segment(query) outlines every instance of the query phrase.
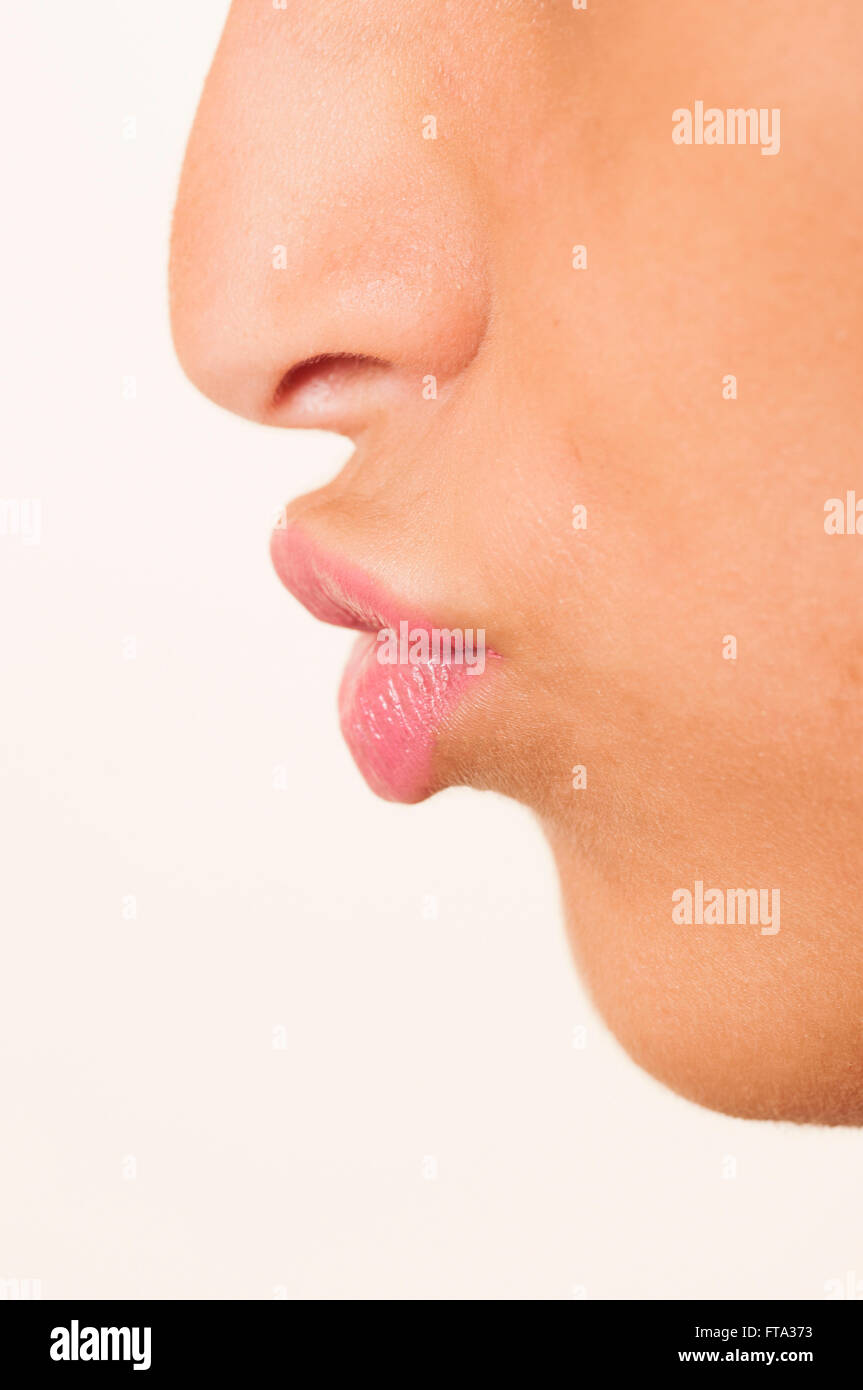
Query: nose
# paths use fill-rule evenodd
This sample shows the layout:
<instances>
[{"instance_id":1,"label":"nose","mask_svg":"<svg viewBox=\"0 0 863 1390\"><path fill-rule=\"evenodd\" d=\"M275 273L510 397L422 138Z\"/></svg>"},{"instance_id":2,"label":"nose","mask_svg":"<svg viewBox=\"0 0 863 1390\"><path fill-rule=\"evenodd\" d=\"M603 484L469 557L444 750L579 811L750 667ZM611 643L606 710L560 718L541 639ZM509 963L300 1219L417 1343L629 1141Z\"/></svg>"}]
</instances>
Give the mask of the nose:
<instances>
[{"instance_id":1,"label":"nose","mask_svg":"<svg viewBox=\"0 0 863 1390\"><path fill-rule=\"evenodd\" d=\"M178 357L186 373L205 395L237 414L272 425L356 429L395 398L439 394L474 360L490 317L488 265L472 160L464 134L469 124L450 83L438 78L433 44L399 37L390 0L369 0L359 25L354 6L298 0L288 10L241 1L233 5L205 87L186 152L173 226L170 276L172 329ZM418 62L430 72L429 82L417 83Z\"/></svg>"}]
</instances>

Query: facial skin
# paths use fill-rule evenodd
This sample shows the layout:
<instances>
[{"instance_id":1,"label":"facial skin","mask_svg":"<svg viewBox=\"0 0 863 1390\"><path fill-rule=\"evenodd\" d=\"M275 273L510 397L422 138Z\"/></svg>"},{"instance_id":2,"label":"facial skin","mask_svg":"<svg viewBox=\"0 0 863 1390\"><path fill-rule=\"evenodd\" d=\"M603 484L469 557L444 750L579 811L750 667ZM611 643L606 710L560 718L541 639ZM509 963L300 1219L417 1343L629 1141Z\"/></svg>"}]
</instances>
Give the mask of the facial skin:
<instances>
[{"instance_id":1,"label":"facial skin","mask_svg":"<svg viewBox=\"0 0 863 1390\"><path fill-rule=\"evenodd\" d=\"M727 0L721 5L592 0L584 13L563 0L365 0L236 1L230 13L189 141L175 219L171 271L173 326L179 360L197 387L226 408L273 427L325 427L351 435L357 449L338 479L289 506L288 518L316 548L359 570L418 610L485 633L497 659L446 719L433 746L432 789L463 783L511 795L536 810L556 854L575 958L608 1025L639 1064L683 1095L736 1116L863 1124L863 535L827 535L824 503L863 486L860 451L863 183L858 128L863 8L849 0ZM673 143L671 113L695 104L781 109L781 148ZM674 923L671 894L696 885L781 890L781 929ZM573 269L573 246L586 246L587 268ZM587 528L573 529L574 506L587 507ZM573 788L573 766L585 767L587 786ZM737 399L722 396L727 376L737 378Z\"/></svg>"}]
</instances>

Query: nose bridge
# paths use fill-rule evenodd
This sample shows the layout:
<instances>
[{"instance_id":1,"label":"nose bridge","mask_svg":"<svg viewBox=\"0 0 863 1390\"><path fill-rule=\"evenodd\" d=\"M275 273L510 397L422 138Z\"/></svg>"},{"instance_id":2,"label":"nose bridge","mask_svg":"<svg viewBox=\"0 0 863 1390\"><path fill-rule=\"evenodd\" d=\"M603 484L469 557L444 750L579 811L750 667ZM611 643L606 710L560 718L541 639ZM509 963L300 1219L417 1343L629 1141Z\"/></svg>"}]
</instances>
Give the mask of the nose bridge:
<instances>
[{"instance_id":1,"label":"nose bridge","mask_svg":"<svg viewBox=\"0 0 863 1390\"><path fill-rule=\"evenodd\" d=\"M171 267L172 323L178 354L187 373L205 394L240 414L264 420L279 382L290 367L314 357L342 354L380 359L409 372L447 378L469 362L482 338L489 310L486 254L464 153L441 133L442 111L432 125L397 63L374 60L349 44L304 45L287 26L262 35L231 16L207 82L188 146L175 215Z\"/></svg>"}]
</instances>

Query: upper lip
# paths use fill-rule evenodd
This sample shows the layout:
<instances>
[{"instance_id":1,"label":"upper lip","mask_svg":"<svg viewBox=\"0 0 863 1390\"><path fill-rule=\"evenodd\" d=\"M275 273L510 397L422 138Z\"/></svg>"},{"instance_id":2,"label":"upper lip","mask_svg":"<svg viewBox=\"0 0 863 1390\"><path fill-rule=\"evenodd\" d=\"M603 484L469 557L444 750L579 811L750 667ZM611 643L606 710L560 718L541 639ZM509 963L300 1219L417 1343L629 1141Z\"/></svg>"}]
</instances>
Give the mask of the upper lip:
<instances>
[{"instance_id":1,"label":"upper lip","mask_svg":"<svg viewBox=\"0 0 863 1390\"><path fill-rule=\"evenodd\" d=\"M313 615L324 622L359 631L376 632L393 627L408 614L361 569L349 562L333 558L321 551L297 524L274 530L271 545L273 564L282 582ZM418 625L425 623L423 618L414 615L413 620Z\"/></svg>"},{"instance_id":2,"label":"upper lip","mask_svg":"<svg viewBox=\"0 0 863 1390\"><path fill-rule=\"evenodd\" d=\"M413 628L435 629L436 625L429 616L397 600L362 569L350 562L329 555L320 549L298 523L290 522L285 526L275 528L271 542L271 554L276 571L285 587L317 618L327 623L358 631L377 632L399 629L399 623L408 620ZM488 656L498 656L489 645L485 647ZM456 629L454 624L446 621L441 627Z\"/></svg>"}]
</instances>

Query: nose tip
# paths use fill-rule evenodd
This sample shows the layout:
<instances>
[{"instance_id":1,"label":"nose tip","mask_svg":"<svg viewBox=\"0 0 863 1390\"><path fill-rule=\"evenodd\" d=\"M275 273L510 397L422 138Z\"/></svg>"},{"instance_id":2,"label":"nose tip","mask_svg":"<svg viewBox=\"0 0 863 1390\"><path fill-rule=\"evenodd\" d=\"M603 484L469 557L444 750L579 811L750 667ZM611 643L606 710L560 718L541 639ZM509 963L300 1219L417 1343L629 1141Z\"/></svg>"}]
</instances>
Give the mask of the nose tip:
<instances>
[{"instance_id":1,"label":"nose tip","mask_svg":"<svg viewBox=\"0 0 863 1390\"><path fill-rule=\"evenodd\" d=\"M271 425L337 428L351 434L373 415L413 392L418 400L431 379L435 396L474 358L488 321L488 282L481 223L472 204L474 181L443 148L425 140L401 84L385 92L356 83L351 45L333 42L326 52L302 45L290 25L267 28L263 7L235 6L212 67L188 144L174 219L170 275L172 330L180 364L200 390L228 410Z\"/></svg>"}]
</instances>

